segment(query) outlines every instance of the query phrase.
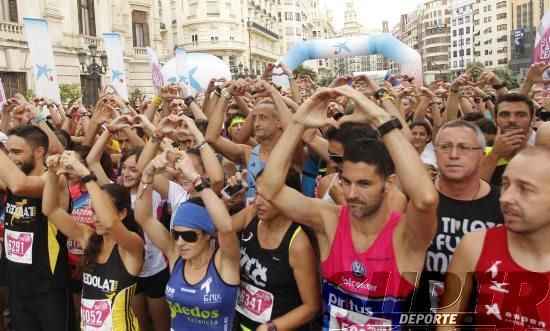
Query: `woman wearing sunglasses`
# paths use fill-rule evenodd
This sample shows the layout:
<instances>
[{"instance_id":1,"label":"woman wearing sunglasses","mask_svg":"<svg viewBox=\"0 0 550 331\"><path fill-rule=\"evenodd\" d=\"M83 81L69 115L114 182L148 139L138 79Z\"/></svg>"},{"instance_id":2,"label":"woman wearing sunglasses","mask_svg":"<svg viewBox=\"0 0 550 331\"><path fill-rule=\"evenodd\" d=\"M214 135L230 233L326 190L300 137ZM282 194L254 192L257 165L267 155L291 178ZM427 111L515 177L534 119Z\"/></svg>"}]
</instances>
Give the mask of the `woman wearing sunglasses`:
<instances>
[{"instance_id":1,"label":"woman wearing sunglasses","mask_svg":"<svg viewBox=\"0 0 550 331\"><path fill-rule=\"evenodd\" d=\"M151 185L142 185L135 204L136 219L151 240L167 257L171 275L165 293L171 311L171 329L176 330L232 330L239 279L240 255L239 243L229 215L221 200L216 195L205 177L199 176L186 152L177 152L179 158L174 166L184 179L191 182L200 199L193 198L180 205L175 212L171 232L151 216L151 204L152 190ZM164 152L152 161L156 170L161 170L169 165ZM210 241L215 231L217 235L219 249L214 248ZM143 176L153 176L146 168Z\"/></svg>"},{"instance_id":2,"label":"woman wearing sunglasses","mask_svg":"<svg viewBox=\"0 0 550 331\"><path fill-rule=\"evenodd\" d=\"M81 303L81 326L83 330L137 330L138 324L130 306L136 288L137 278L143 263L144 242L138 233L139 229L134 219L128 191L122 186L115 184L108 184L101 187L97 184L95 175L88 170L77 158L73 152L68 151L61 155L54 155L47 158L48 173L49 172L43 195L43 212L62 233L79 244L85 250L79 266L83 272L83 285ZM69 214L60 206L58 189L60 173L80 178L91 199L93 212L92 219L95 229L87 225L75 222Z\"/></svg>"}]
</instances>

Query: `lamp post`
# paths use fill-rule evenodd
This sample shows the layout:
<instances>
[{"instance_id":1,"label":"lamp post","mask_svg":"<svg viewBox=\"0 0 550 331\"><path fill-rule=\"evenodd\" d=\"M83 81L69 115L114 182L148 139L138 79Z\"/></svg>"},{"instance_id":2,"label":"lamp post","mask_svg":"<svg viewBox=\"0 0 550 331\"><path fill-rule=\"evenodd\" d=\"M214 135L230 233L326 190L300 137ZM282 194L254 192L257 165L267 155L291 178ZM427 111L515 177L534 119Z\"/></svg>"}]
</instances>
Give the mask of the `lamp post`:
<instances>
[{"instance_id":1,"label":"lamp post","mask_svg":"<svg viewBox=\"0 0 550 331\"><path fill-rule=\"evenodd\" d=\"M88 48L90 52L91 62L90 64L86 64L88 55L85 49L80 48L77 54L81 68L81 72L87 75L87 79L92 81L91 102L93 104L97 103L98 95L98 88L101 86L99 81L102 75L104 75L107 71L108 65L108 61L106 52L104 51L99 55L101 66L96 59L98 57L96 44L89 44Z\"/></svg>"}]
</instances>

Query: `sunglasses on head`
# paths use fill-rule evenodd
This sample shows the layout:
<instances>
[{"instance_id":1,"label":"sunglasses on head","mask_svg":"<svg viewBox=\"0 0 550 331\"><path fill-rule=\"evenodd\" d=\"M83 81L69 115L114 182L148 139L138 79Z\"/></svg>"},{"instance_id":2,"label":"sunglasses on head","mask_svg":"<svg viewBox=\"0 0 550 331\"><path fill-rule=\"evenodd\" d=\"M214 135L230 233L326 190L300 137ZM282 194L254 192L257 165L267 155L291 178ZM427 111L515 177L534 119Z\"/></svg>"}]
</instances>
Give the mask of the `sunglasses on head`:
<instances>
[{"instance_id":1,"label":"sunglasses on head","mask_svg":"<svg viewBox=\"0 0 550 331\"><path fill-rule=\"evenodd\" d=\"M198 233L194 231L190 230L184 231L179 231L172 229L171 231L171 235L173 240L176 241L180 238L186 242L193 243L197 242L198 240Z\"/></svg>"},{"instance_id":2,"label":"sunglasses on head","mask_svg":"<svg viewBox=\"0 0 550 331\"><path fill-rule=\"evenodd\" d=\"M329 152L329 156L330 160L336 163L342 163L343 161L343 155L335 154Z\"/></svg>"}]
</instances>

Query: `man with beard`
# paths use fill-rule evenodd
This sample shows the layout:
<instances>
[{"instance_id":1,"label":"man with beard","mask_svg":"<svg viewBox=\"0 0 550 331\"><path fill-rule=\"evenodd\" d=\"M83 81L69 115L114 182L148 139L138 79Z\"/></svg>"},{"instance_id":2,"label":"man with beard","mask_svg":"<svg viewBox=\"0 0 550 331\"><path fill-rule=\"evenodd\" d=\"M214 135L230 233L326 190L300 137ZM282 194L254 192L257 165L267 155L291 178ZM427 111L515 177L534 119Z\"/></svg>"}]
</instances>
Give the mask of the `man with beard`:
<instances>
[{"instance_id":1,"label":"man with beard","mask_svg":"<svg viewBox=\"0 0 550 331\"><path fill-rule=\"evenodd\" d=\"M550 242L548 238L550 231L550 182L547 168L550 161L550 149L541 147L522 149L510 162L503 173L500 201L500 208L502 212L505 226L496 227L483 231L474 231L464 236L455 252L447 273L447 281L440 307L442 313L459 313L455 324L462 325L463 312L474 312L463 321L487 330L548 330L550 323ZM457 325L453 325L449 330L455 330Z\"/></svg>"},{"instance_id":2,"label":"man with beard","mask_svg":"<svg viewBox=\"0 0 550 331\"><path fill-rule=\"evenodd\" d=\"M0 151L0 188L7 191L7 201L5 209L5 254L3 258L7 272L7 282L9 290L9 303L12 323L16 330L74 330L74 316L71 295L68 290L69 270L67 258L66 238L53 226L42 212L42 195L47 174L44 162L49 143L47 135L37 126L17 126L7 132L8 137L7 146L8 155ZM67 208L69 203L69 194L66 180L61 180L59 186L60 200Z\"/></svg>"},{"instance_id":3,"label":"man with beard","mask_svg":"<svg viewBox=\"0 0 550 331\"><path fill-rule=\"evenodd\" d=\"M436 235L427 253L426 264L426 271L423 275L419 297L423 301L420 308L425 312L437 307L438 294L442 294L444 276L454 251L463 236L467 233L472 231L486 229L502 223L502 216L499 206L499 193L497 188L480 179L478 173L479 166L485 146L484 136L478 127L472 123L462 120L455 120L445 124L441 127L435 140L435 152L439 174L434 184L439 192L439 203L437 211L438 223ZM427 294L429 294L430 302L428 303Z\"/></svg>"},{"instance_id":4,"label":"man with beard","mask_svg":"<svg viewBox=\"0 0 550 331\"><path fill-rule=\"evenodd\" d=\"M535 110L534 104L530 98L524 95L515 93L509 93L501 97L496 106L496 123L498 127L498 132L494 142L494 147L486 149L486 156L481 163L480 174L480 178L485 180L498 187L500 186L503 173L509 160L521 150L530 145L534 145L536 137L535 132L531 129L531 125Z\"/></svg>"},{"instance_id":5,"label":"man with beard","mask_svg":"<svg viewBox=\"0 0 550 331\"><path fill-rule=\"evenodd\" d=\"M423 268L425 254L436 229L436 211L438 196L432 181L411 144L400 131L401 123L372 102L364 95L346 85L332 89L321 89L302 104L294 116L271 154L263 175L258 184L258 194L268 200L287 217L312 228L316 234L322 260L324 329L343 329L352 325L367 328L389 327L400 324L400 312L408 311L406 302L412 294L417 282L417 275ZM327 105L330 100L341 95L349 98L356 104L354 113L341 118L339 123L350 122L373 125L384 142L362 139L346 143L343 158L342 187L347 205L340 206L318 199L307 198L298 192L284 185L285 173L289 166L294 148L306 128L317 128L327 124ZM398 175L403 189L410 199L405 216L389 207L388 194L393 188Z\"/></svg>"}]
</instances>

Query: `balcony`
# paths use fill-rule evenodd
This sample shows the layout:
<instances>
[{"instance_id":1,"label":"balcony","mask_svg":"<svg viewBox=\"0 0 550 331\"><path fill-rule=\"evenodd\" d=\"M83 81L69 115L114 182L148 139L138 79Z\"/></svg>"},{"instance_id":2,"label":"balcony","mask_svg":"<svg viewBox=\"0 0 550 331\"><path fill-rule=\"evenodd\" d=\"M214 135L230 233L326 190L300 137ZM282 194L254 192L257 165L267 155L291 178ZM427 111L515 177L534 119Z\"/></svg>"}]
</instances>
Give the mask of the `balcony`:
<instances>
[{"instance_id":1,"label":"balcony","mask_svg":"<svg viewBox=\"0 0 550 331\"><path fill-rule=\"evenodd\" d=\"M4 21L0 21L0 39L2 39L22 41L26 40L26 39L23 32L23 24L21 24L10 22Z\"/></svg>"},{"instance_id":2,"label":"balcony","mask_svg":"<svg viewBox=\"0 0 550 331\"><path fill-rule=\"evenodd\" d=\"M280 38L279 35L266 28L255 22L249 22L249 28L252 28L258 31L263 33L268 36L277 40L281 39Z\"/></svg>"},{"instance_id":3,"label":"balcony","mask_svg":"<svg viewBox=\"0 0 550 331\"><path fill-rule=\"evenodd\" d=\"M225 50L244 51L247 45L243 42L233 41L213 41L209 41L193 42L183 44L184 48L189 51L217 51L217 50L221 51Z\"/></svg>"},{"instance_id":4,"label":"balcony","mask_svg":"<svg viewBox=\"0 0 550 331\"><path fill-rule=\"evenodd\" d=\"M80 47L86 49L88 49L88 45L93 44L98 45L98 48L101 48L103 41L103 39L101 38L96 37L92 36L80 35Z\"/></svg>"},{"instance_id":5,"label":"balcony","mask_svg":"<svg viewBox=\"0 0 550 331\"><path fill-rule=\"evenodd\" d=\"M133 47L134 51L134 55L137 57L141 57L145 56L145 57L147 56L147 52L146 47Z\"/></svg>"}]
</instances>

